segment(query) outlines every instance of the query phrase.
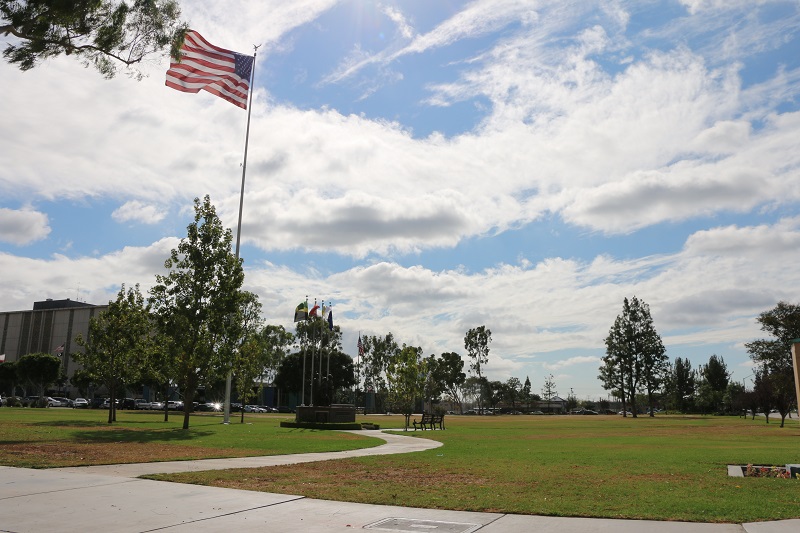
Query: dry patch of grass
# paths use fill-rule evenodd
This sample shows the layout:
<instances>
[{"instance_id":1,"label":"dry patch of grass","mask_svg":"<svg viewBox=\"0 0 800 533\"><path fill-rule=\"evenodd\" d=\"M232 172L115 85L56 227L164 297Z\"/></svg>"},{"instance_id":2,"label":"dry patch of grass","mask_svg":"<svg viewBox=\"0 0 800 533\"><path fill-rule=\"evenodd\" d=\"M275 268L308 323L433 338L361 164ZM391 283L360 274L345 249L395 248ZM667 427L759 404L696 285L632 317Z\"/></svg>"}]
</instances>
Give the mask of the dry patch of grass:
<instances>
[{"instance_id":1,"label":"dry patch of grass","mask_svg":"<svg viewBox=\"0 0 800 533\"><path fill-rule=\"evenodd\" d=\"M171 444L133 443L119 441L108 443L26 443L4 444L0 449L0 464L12 464L19 467L46 468L58 467L166 461L249 456L262 454L263 452L248 450L212 449Z\"/></svg>"}]
</instances>

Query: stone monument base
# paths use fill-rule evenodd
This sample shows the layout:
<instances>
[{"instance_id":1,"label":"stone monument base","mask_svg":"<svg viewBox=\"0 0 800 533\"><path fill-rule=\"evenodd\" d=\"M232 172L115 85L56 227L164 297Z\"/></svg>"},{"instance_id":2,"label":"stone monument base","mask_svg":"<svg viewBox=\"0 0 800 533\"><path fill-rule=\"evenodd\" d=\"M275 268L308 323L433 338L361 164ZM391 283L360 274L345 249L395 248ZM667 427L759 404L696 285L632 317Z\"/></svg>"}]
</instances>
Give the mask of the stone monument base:
<instances>
[{"instance_id":1,"label":"stone monument base","mask_svg":"<svg viewBox=\"0 0 800 533\"><path fill-rule=\"evenodd\" d=\"M333 404L329 406L298 406L296 409L296 422L301 423L314 423L318 424L333 423L355 423L356 417L356 413L355 406L351 404Z\"/></svg>"}]
</instances>

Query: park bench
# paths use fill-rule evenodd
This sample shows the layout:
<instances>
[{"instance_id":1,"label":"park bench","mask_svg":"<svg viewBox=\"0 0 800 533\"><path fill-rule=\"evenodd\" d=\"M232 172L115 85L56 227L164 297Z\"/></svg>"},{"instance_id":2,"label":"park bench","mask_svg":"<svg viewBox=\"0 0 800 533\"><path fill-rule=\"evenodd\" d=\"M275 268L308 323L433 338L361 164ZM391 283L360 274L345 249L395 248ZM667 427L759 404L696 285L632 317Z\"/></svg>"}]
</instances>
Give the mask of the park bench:
<instances>
[{"instance_id":1,"label":"park bench","mask_svg":"<svg viewBox=\"0 0 800 533\"><path fill-rule=\"evenodd\" d=\"M437 426L441 430L445 429L444 426L444 415L436 415L427 413L423 413L422 418L419 422L415 419L413 422L414 429L415 431L419 428L423 430L428 429L435 430Z\"/></svg>"}]
</instances>

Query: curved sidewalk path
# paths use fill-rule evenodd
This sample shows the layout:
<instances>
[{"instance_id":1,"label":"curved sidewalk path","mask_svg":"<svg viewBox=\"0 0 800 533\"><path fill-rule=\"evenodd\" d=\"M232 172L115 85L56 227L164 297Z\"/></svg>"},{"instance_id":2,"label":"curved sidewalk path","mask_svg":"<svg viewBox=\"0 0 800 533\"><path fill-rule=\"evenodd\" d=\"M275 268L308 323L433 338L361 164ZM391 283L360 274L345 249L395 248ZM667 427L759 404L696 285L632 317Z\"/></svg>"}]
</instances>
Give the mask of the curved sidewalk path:
<instances>
[{"instance_id":1,"label":"curved sidewalk path","mask_svg":"<svg viewBox=\"0 0 800 533\"><path fill-rule=\"evenodd\" d=\"M340 452L83 467L41 470L0 466L0 532L28 533L57 532L170 533L243 533L268 531L278 533L345 533L360 529L398 532L471 533L796 533L800 530L800 520L743 524L717 524L553 517L455 511L320 500L301 496L172 483L136 478L145 474L237 468L250 468L346 458L421 451L440 447L441 443L427 439L377 431L361 431L357 434L373 436L385 440L386 444L370 448Z\"/></svg>"},{"instance_id":2,"label":"curved sidewalk path","mask_svg":"<svg viewBox=\"0 0 800 533\"><path fill-rule=\"evenodd\" d=\"M384 440L386 444L374 447L335 452L330 452L233 458L122 464L76 467L56 468L49 471L94 474L131 478L135 478L144 475L244 468L254 468L369 456L409 453L428 450L442 446L441 442L420 438L413 438L402 434L385 432L378 430L361 430L347 432L359 435L373 437Z\"/></svg>"}]
</instances>

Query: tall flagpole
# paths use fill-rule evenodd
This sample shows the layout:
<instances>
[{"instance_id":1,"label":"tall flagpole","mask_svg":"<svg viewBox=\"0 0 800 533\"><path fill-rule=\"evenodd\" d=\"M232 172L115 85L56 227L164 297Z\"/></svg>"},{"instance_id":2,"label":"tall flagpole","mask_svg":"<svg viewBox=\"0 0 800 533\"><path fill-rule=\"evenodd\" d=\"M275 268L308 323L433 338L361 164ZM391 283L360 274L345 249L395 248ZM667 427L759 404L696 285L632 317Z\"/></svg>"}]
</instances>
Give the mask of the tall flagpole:
<instances>
[{"instance_id":1,"label":"tall flagpole","mask_svg":"<svg viewBox=\"0 0 800 533\"><path fill-rule=\"evenodd\" d=\"M235 252L237 263L240 257L240 242L244 194L245 186L246 170L252 103L254 77L257 53L257 49L262 45L253 45L254 52L249 89L248 114L247 119L245 145L244 148L244 157L242 167L242 175L239 206ZM230 408L232 377L232 370L228 371L226 382L224 408L224 417L223 424L230 424Z\"/></svg>"}]
</instances>

